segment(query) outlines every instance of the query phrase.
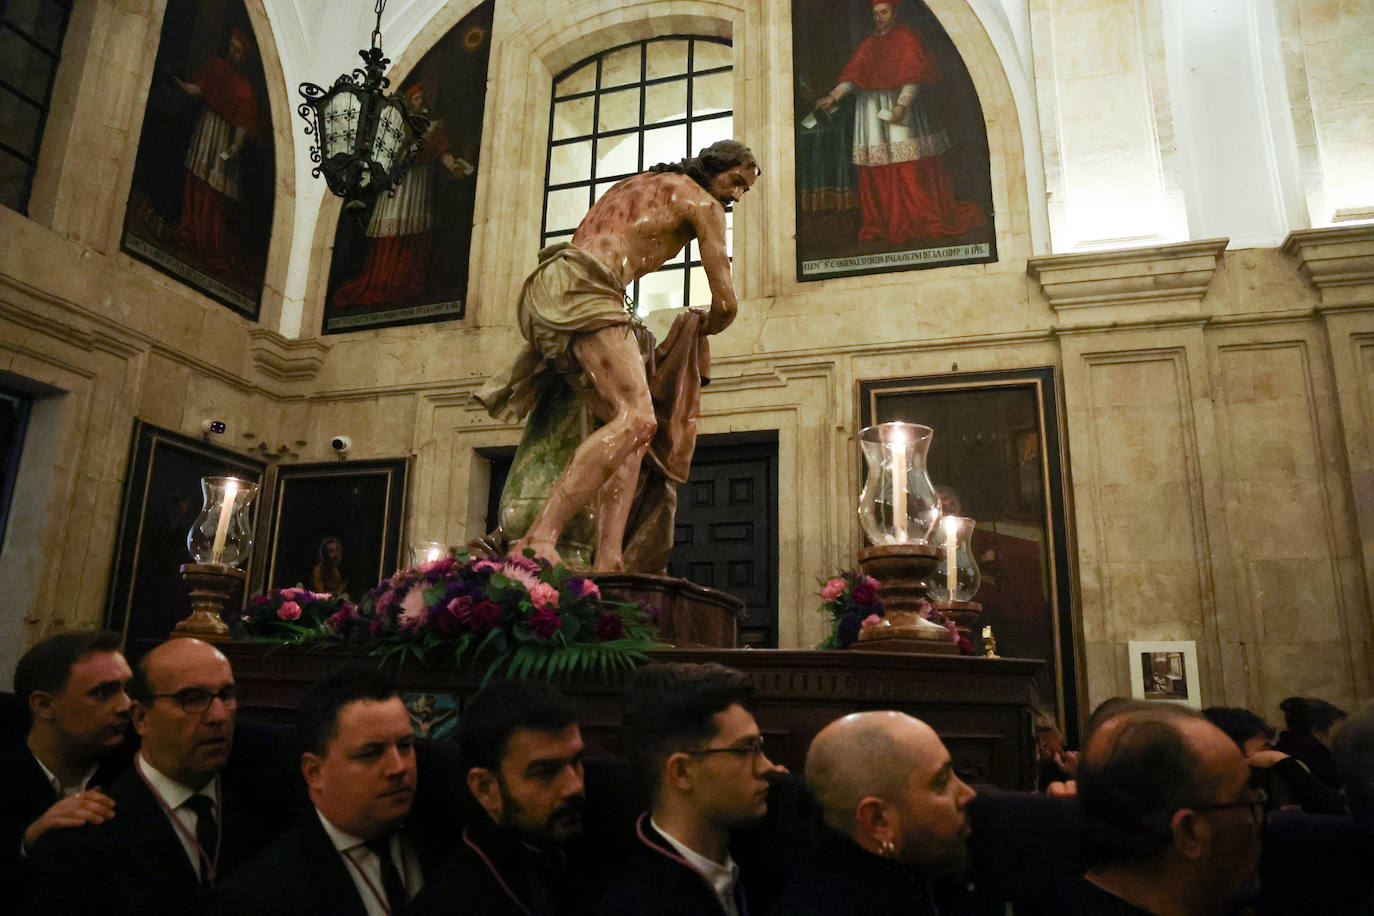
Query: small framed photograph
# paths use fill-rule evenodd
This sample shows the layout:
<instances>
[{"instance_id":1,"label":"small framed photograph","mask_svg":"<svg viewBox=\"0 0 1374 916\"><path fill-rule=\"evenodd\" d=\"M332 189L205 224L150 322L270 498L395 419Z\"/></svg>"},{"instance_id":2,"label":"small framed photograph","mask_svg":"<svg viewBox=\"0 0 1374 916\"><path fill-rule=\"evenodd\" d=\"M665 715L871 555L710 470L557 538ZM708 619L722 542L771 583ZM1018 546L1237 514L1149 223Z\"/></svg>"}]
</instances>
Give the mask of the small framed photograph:
<instances>
[{"instance_id":1,"label":"small framed photograph","mask_svg":"<svg viewBox=\"0 0 1374 916\"><path fill-rule=\"evenodd\" d=\"M280 466L275 475L265 557L265 578L259 590L297 586L320 592L344 595L355 601L397 569L404 511L408 463L404 459Z\"/></svg>"},{"instance_id":2,"label":"small framed photograph","mask_svg":"<svg viewBox=\"0 0 1374 916\"><path fill-rule=\"evenodd\" d=\"M1128 648L1133 698L1175 703L1201 710L1202 706L1195 641L1129 641Z\"/></svg>"}]
</instances>

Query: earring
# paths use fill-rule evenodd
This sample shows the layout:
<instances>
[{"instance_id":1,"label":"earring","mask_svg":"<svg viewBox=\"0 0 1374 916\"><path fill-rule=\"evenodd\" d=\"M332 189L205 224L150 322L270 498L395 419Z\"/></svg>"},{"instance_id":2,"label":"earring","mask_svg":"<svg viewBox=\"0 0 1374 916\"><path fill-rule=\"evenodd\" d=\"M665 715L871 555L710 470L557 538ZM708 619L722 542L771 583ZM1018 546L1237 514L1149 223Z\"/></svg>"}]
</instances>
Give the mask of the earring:
<instances>
[{"instance_id":1,"label":"earring","mask_svg":"<svg viewBox=\"0 0 1374 916\"><path fill-rule=\"evenodd\" d=\"M879 845L879 852L882 857L887 858L891 858L895 857L896 850L895 845L891 839L881 841Z\"/></svg>"}]
</instances>

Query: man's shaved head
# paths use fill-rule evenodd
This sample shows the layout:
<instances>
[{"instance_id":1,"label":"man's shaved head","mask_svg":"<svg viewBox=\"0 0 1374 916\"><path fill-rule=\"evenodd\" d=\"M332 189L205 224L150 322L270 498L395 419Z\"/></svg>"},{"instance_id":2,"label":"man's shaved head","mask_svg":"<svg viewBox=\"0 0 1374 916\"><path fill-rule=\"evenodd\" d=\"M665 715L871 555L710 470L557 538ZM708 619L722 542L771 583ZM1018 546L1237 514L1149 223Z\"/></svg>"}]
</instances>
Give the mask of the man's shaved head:
<instances>
[{"instance_id":1,"label":"man's shaved head","mask_svg":"<svg viewBox=\"0 0 1374 916\"><path fill-rule=\"evenodd\" d=\"M826 823L871 852L930 868L959 867L965 858L968 830L963 808L974 793L953 774L951 757L934 730L921 721L897 711L872 711L848 715L823 728L810 745L805 764L805 780L821 806Z\"/></svg>"}]
</instances>

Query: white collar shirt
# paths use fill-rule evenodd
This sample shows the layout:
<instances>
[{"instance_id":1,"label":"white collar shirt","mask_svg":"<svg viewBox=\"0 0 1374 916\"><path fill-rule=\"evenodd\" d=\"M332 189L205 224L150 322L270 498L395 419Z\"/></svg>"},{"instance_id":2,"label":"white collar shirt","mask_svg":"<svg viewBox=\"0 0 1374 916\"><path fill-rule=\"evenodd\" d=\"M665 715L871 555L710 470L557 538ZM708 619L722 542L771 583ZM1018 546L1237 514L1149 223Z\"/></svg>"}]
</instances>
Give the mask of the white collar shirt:
<instances>
[{"instance_id":1,"label":"white collar shirt","mask_svg":"<svg viewBox=\"0 0 1374 916\"><path fill-rule=\"evenodd\" d=\"M140 773L170 811L170 818L181 824L183 829L177 829L175 822L172 827L187 856L198 879L202 878L202 864L200 854L194 841L198 817L196 813L183 805L194 795L204 795L210 799L216 811L222 811L220 804L220 780L218 774L202 790L195 790L167 776L150 764L140 751L135 763ZM224 825L218 824L221 831Z\"/></svg>"},{"instance_id":2,"label":"white collar shirt","mask_svg":"<svg viewBox=\"0 0 1374 916\"><path fill-rule=\"evenodd\" d=\"M70 786L64 786L58 777L49 770L42 761L35 753L34 759L52 787L56 798L68 797L85 791L98 769L98 764L92 765L85 773L78 783Z\"/></svg>"},{"instance_id":3,"label":"white collar shirt","mask_svg":"<svg viewBox=\"0 0 1374 916\"><path fill-rule=\"evenodd\" d=\"M713 889L727 916L740 916L735 901L734 890L739 878L739 866L728 853L724 864L718 863L694 851L675 838L650 818L650 824L686 861L706 879Z\"/></svg>"},{"instance_id":4,"label":"white collar shirt","mask_svg":"<svg viewBox=\"0 0 1374 916\"><path fill-rule=\"evenodd\" d=\"M381 874L381 863L379 857L365 845L366 841L338 829L319 810L314 809L324 830L333 845L345 861L345 865L369 916L388 916ZM390 842L391 856L405 887L407 900L412 899L423 886L423 877L418 858L400 831L392 835Z\"/></svg>"}]
</instances>

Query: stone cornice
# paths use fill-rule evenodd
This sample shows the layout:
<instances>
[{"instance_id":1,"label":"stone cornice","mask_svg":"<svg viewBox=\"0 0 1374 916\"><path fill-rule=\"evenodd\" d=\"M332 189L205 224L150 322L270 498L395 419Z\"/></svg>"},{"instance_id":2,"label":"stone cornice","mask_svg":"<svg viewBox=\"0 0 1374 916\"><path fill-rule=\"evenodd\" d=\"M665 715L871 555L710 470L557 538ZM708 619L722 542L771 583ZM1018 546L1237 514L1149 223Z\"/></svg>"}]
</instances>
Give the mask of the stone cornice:
<instances>
[{"instance_id":1,"label":"stone cornice","mask_svg":"<svg viewBox=\"0 0 1374 916\"><path fill-rule=\"evenodd\" d=\"M1299 273L1324 297L1329 290L1355 286L1374 286L1374 223L1346 227L1331 227L1293 231L1287 236L1280 250L1297 262Z\"/></svg>"},{"instance_id":2,"label":"stone cornice","mask_svg":"<svg viewBox=\"0 0 1374 916\"><path fill-rule=\"evenodd\" d=\"M1051 307L1058 311L1063 310L1159 303L1182 304L1198 309L1216 271L1229 240L1223 238L1131 249L1038 257L1027 260L1027 272L1040 286Z\"/></svg>"},{"instance_id":3,"label":"stone cornice","mask_svg":"<svg viewBox=\"0 0 1374 916\"><path fill-rule=\"evenodd\" d=\"M265 374L273 378L284 380L312 380L323 367L330 345L317 338L292 339L266 328L249 328L250 350L255 365Z\"/></svg>"}]
</instances>

